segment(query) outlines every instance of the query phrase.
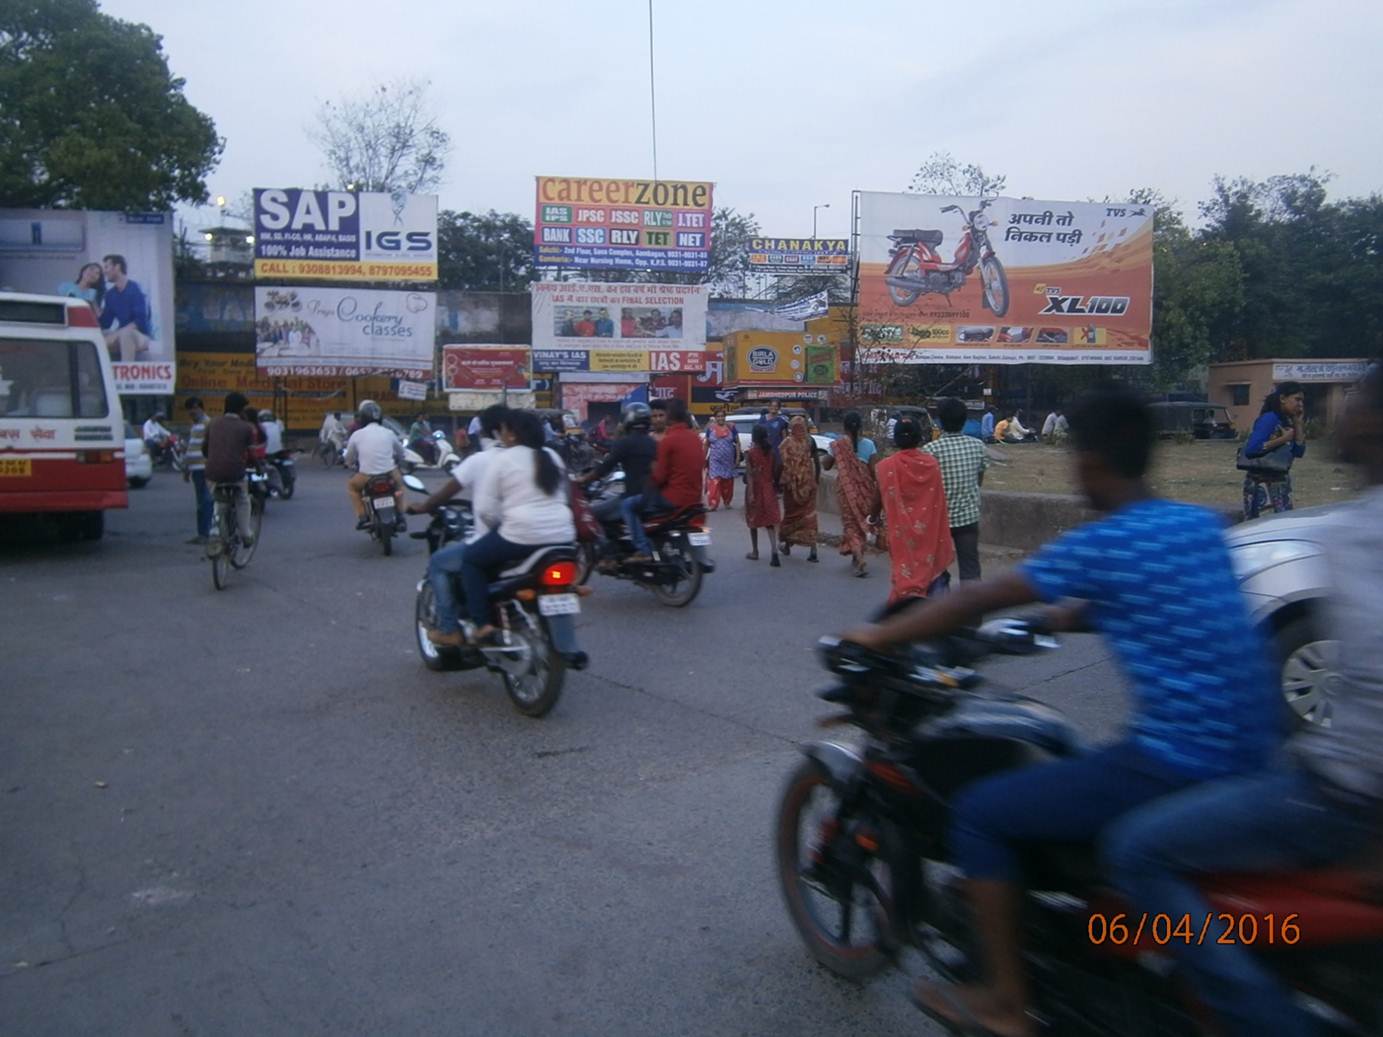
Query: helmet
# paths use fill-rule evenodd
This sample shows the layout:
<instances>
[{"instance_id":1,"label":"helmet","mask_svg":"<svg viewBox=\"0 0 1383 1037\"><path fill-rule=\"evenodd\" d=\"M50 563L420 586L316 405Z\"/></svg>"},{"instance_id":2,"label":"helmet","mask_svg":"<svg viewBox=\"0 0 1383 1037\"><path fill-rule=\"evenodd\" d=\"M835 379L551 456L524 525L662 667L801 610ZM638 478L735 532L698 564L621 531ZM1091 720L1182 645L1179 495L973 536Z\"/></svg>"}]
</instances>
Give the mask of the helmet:
<instances>
[{"instance_id":1,"label":"helmet","mask_svg":"<svg viewBox=\"0 0 1383 1037\"><path fill-rule=\"evenodd\" d=\"M374 422L382 421L382 410L377 402L368 399L360 402L357 409L357 417L362 426Z\"/></svg>"},{"instance_id":2,"label":"helmet","mask_svg":"<svg viewBox=\"0 0 1383 1037\"><path fill-rule=\"evenodd\" d=\"M647 428L651 423L651 409L646 403L638 402L632 402L625 405L622 414L622 421L626 428L632 428L641 426Z\"/></svg>"},{"instance_id":3,"label":"helmet","mask_svg":"<svg viewBox=\"0 0 1383 1037\"><path fill-rule=\"evenodd\" d=\"M272 411L267 409L259 410L258 417L260 421L274 421L274 415Z\"/></svg>"}]
</instances>

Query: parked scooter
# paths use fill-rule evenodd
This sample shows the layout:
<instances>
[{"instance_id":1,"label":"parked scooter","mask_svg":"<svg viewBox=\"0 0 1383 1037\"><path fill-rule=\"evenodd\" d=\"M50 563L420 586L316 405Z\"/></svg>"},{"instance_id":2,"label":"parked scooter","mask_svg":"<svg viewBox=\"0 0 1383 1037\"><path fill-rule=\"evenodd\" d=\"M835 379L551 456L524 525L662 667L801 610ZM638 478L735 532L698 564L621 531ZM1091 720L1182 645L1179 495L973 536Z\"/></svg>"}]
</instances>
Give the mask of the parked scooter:
<instances>
[{"instance_id":1,"label":"parked scooter","mask_svg":"<svg viewBox=\"0 0 1383 1037\"><path fill-rule=\"evenodd\" d=\"M449 472L463 460L456 453L447 435L441 430L436 430L429 437L435 456L435 460L429 461L410 444L405 445L402 469L405 474L411 473L418 468L429 468Z\"/></svg>"},{"instance_id":2,"label":"parked scooter","mask_svg":"<svg viewBox=\"0 0 1383 1037\"><path fill-rule=\"evenodd\" d=\"M904 948L913 946L944 981L966 984L982 973L968 904L957 869L949 862L946 835L953 798L969 783L996 773L1071 757L1081 751L1073 728L1050 706L1012 694L978 693L981 676L971 667L990 654L1024 655L1056 644L1021 620L1000 619L968 632L887 655L831 638L819 642L824 664L840 681L820 697L845 711L822 720L821 726L852 725L865 735L859 744L820 742L809 745L781 795L776 831L777 872L790 917L813 957L839 976L862 981L896 961ZM1198 925L1183 935L1166 915L1140 926L1140 915L1101 884L1092 847L1035 843L1025 848L1024 956L1031 983L1031 1009L1042 1033L1105 1037L1144 1034L1189 1037L1203 1032L1195 1000L1179 978L1165 944L1173 939L1206 937ZM1369 899L1364 876L1339 872L1206 878L1201 885L1215 913L1209 939L1231 939L1260 953L1265 964L1293 985L1324 1035L1377 1033L1380 984L1383 978L1383 908Z\"/></svg>"},{"instance_id":3,"label":"parked scooter","mask_svg":"<svg viewBox=\"0 0 1383 1037\"><path fill-rule=\"evenodd\" d=\"M993 199L981 199L978 208L966 214L958 205L947 205L940 210L961 213L965 220L963 232L950 262L945 262L936 250L943 242L943 232L935 229L897 229L888 237L894 243L885 276L891 298L899 307L912 305L922 294L943 294L949 306L951 293L959 290L978 265L982 284L982 303L997 317L1005 316L1009 307L1009 292L1005 272L988 238L988 228L992 222L985 210L991 205Z\"/></svg>"},{"instance_id":4,"label":"parked scooter","mask_svg":"<svg viewBox=\"0 0 1383 1037\"><path fill-rule=\"evenodd\" d=\"M424 665L435 672L483 668L499 675L516 710L536 718L549 713L561 696L566 669L581 670L587 665L587 656L576 647L575 621L582 592L578 586L577 552L573 546L539 547L525 559L507 566L490 584L490 598L498 617L501 634L499 646L453 647L436 646L426 635L437 623L432 585L426 576L418 582L415 609L415 640ZM472 522L466 503L453 500L438 510L427 529L410 535L428 542L429 556L447 544L463 540ZM415 476L406 475L405 485L414 492L427 493L425 485Z\"/></svg>"},{"instance_id":5,"label":"parked scooter","mask_svg":"<svg viewBox=\"0 0 1383 1037\"><path fill-rule=\"evenodd\" d=\"M706 509L699 505L672 512L647 516L642 523L653 550L653 561L632 563L628 558L636 553L619 512L624 474L617 469L605 480L591 480L584 489L592 514L602 527L603 539L583 540L578 545L581 555L581 584L587 582L593 570L623 580L628 580L653 592L660 602L671 607L685 607L699 594L704 576L716 568L707 553L711 537L706 525Z\"/></svg>"}]
</instances>

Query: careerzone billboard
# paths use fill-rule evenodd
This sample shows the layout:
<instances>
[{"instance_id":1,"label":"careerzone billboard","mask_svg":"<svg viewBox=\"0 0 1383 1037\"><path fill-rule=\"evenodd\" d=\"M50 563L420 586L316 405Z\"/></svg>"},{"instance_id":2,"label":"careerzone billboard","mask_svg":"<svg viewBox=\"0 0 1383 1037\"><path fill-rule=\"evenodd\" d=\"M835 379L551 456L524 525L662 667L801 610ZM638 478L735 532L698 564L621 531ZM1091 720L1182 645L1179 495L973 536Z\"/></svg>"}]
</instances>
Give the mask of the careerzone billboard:
<instances>
[{"instance_id":1,"label":"careerzone billboard","mask_svg":"<svg viewBox=\"0 0 1383 1037\"><path fill-rule=\"evenodd\" d=\"M1153 275L1153 207L1140 204L1089 203L859 192L859 338L864 360L956 364L987 363L1144 364L1151 362L1150 334Z\"/></svg>"},{"instance_id":2,"label":"careerzone billboard","mask_svg":"<svg viewBox=\"0 0 1383 1037\"><path fill-rule=\"evenodd\" d=\"M172 395L175 385L174 302L172 256L173 220L170 214L59 210L0 210L0 287L27 293L70 296L85 300L95 312L111 356L117 392L122 395Z\"/></svg>"},{"instance_id":3,"label":"careerzone billboard","mask_svg":"<svg viewBox=\"0 0 1383 1037\"><path fill-rule=\"evenodd\" d=\"M538 268L639 269L700 273L708 270L712 227L713 183L653 180L614 180L541 176L537 178L534 232L534 263Z\"/></svg>"},{"instance_id":4,"label":"careerzone billboard","mask_svg":"<svg viewBox=\"0 0 1383 1037\"><path fill-rule=\"evenodd\" d=\"M342 281L435 281L437 277L437 199L435 195L412 195L399 191L386 193L286 188L254 189L254 272L256 277Z\"/></svg>"}]
</instances>

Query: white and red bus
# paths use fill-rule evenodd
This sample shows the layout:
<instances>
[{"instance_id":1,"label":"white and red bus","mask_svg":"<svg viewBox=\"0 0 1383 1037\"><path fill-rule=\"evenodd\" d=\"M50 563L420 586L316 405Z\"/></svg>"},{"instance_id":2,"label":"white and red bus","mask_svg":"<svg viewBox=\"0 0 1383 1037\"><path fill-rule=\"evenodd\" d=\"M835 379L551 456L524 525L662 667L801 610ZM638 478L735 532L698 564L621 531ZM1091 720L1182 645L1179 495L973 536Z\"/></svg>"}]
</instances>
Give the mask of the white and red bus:
<instances>
[{"instance_id":1,"label":"white and red bus","mask_svg":"<svg viewBox=\"0 0 1383 1037\"><path fill-rule=\"evenodd\" d=\"M0 292L0 515L37 513L55 516L68 536L99 540L104 530L104 510L127 507L123 420L107 348L93 308L81 299Z\"/></svg>"}]
</instances>

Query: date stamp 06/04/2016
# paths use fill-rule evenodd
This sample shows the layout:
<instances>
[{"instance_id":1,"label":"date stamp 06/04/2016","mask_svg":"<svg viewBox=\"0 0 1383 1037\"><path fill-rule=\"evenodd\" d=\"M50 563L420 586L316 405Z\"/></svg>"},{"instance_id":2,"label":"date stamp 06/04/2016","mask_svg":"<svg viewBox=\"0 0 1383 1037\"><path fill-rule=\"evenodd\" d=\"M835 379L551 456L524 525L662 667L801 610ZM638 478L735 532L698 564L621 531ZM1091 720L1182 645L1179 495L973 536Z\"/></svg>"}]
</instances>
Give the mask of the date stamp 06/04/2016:
<instances>
[{"instance_id":1,"label":"date stamp 06/04/2016","mask_svg":"<svg viewBox=\"0 0 1383 1037\"><path fill-rule=\"evenodd\" d=\"M1177 943L1197 946L1212 943L1251 946L1296 945L1302 938L1299 914L1208 913L1201 917L1144 912L1111 914L1091 913L1088 923L1088 938L1093 945L1134 946L1165 946Z\"/></svg>"}]
</instances>

